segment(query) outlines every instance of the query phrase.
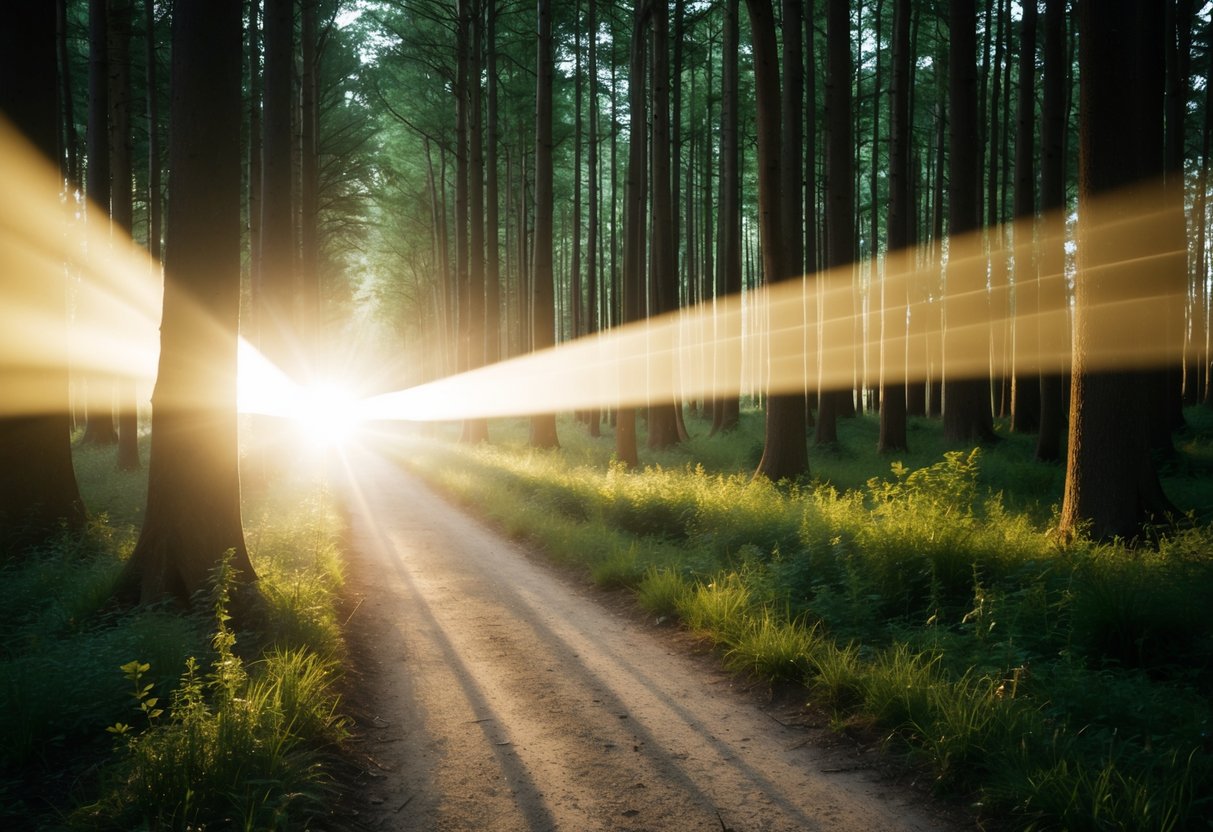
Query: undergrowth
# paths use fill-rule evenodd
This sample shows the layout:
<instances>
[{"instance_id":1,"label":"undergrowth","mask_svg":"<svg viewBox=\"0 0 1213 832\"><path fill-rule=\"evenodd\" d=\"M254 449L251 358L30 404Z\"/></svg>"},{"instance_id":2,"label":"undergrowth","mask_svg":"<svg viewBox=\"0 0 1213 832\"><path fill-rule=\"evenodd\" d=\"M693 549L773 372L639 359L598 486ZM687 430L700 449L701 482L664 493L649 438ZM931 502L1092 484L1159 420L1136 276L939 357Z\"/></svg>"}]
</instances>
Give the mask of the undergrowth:
<instances>
[{"instance_id":1,"label":"undergrowth","mask_svg":"<svg viewBox=\"0 0 1213 832\"><path fill-rule=\"evenodd\" d=\"M1052 532L1062 485L1061 468L1032 461L1032 438L1013 434L989 448L949 448L931 420L911 420L911 453L896 459L877 456L873 417L842 421L840 448L811 455L814 481L797 485L752 480L755 442L762 442L759 416L748 412L735 435L721 439L694 438L679 449L648 455L649 466L636 473L611 464L611 434L592 441L571 421L561 424L562 451L540 452L525 447L523 421L492 423L493 444L470 448L433 442L410 445L401 463L562 562L580 565L600 585L632 587L640 606L659 620L675 618L717 645L728 667L762 679L804 683L807 699L833 714L837 725L855 724L879 733L890 749L933 771L937 789L1017 828L1173 830L1210 827L1213 815L1213 622L1202 609L1213 589L1213 516L1197 514L1150 549L1058 539ZM1213 503L1213 419L1193 410L1176 458L1163 467L1164 486L1177 503L1208 512Z\"/></svg>"},{"instance_id":2,"label":"undergrowth","mask_svg":"<svg viewBox=\"0 0 1213 832\"><path fill-rule=\"evenodd\" d=\"M341 527L333 502L316 480L290 480L244 499L246 537L264 604L264 625L255 632L233 632L228 611L231 576L226 568L216 571L209 596L196 598L188 613L173 605L125 609L110 601L117 577L136 540L146 476L113 472L112 449L76 449L76 468L92 521L83 538L65 537L0 566L0 824L7 828L72 829L295 829L329 815L335 791L331 763L343 730L335 689L343 650L334 606L341 579L338 539Z\"/></svg>"}]
</instances>

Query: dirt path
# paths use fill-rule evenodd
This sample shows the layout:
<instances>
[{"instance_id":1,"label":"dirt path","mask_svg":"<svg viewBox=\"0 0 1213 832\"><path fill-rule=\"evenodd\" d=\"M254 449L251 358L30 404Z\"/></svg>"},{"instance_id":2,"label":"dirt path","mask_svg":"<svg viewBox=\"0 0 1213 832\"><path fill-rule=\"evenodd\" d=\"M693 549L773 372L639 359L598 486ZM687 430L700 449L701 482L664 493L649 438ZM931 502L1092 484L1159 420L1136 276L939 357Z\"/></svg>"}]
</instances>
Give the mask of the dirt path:
<instances>
[{"instance_id":1,"label":"dirt path","mask_svg":"<svg viewBox=\"0 0 1213 832\"><path fill-rule=\"evenodd\" d=\"M574 585L391 466L358 460L358 482L348 490L353 542L348 585L358 602L350 621L355 649L363 664L362 741L368 776L353 805L366 828L389 830L729 830L936 830L949 828L943 818L857 760L853 751L821 751L811 730L791 723L795 716L765 707L704 661L679 649L669 632L598 603L595 590Z\"/></svg>"}]
</instances>

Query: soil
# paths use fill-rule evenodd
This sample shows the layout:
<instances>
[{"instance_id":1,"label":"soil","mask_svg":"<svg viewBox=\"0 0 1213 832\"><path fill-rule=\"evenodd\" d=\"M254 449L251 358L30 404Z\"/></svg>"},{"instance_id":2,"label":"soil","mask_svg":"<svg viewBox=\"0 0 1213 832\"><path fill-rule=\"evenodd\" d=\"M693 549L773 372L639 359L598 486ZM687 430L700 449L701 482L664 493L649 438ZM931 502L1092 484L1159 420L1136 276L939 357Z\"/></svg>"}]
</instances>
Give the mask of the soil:
<instances>
[{"instance_id":1,"label":"soil","mask_svg":"<svg viewBox=\"0 0 1213 832\"><path fill-rule=\"evenodd\" d=\"M349 807L357 827L370 830L621 830L807 831L950 830L970 826L928 798L912 772L887 765L876 746L853 743L805 708L803 692L782 696L723 672L714 656L688 634L641 614L623 594L602 592L557 569L437 495L392 465L359 460L355 477L346 488L350 533L347 634L352 656L350 695L357 771Z\"/></svg>"}]
</instances>

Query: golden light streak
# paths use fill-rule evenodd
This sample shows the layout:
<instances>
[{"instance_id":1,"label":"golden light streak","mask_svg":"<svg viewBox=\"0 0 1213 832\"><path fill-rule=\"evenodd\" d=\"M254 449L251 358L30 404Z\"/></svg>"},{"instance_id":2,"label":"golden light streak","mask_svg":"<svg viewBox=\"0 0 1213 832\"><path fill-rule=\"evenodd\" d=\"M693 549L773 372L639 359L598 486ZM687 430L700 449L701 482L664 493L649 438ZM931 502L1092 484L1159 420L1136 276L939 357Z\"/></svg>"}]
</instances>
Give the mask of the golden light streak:
<instances>
[{"instance_id":1,"label":"golden light streak","mask_svg":"<svg viewBox=\"0 0 1213 832\"><path fill-rule=\"evenodd\" d=\"M762 390L780 394L806 389L852 389L856 356L879 345L878 327L862 341L827 342L820 333L846 331L867 313L805 322L804 308L847 309L855 286L851 267L826 272L642 322L543 351L367 400L366 418L422 421L520 415L608 406L643 406L652 401L705 398ZM1180 252L1158 249L1172 215L1156 189L1140 189L1117 198L1120 213L1131 211L1133 222L1114 231L1125 236L1124 248L1137 253L1121 260L1140 271L1112 288L1096 309L1107 334L1093 343L1086 367L1097 372L1162 366L1178 356L1180 327L1165 325L1186 290L1185 282L1156 279ZM1064 291L1040 294L1043 299L1058 294L1063 301L1029 315L991 312L989 290L947 295L947 303L916 301L905 310L914 327L884 337L890 354L912 355L946 335L952 344L986 344L993 323L1035 324L1043 331L1067 333L1061 338L1040 338L1016 349L1016 374L1067 371L1071 360L1069 295ZM940 268L913 252L907 259L917 264L898 272L888 269L883 278L887 298L891 288L918 296L941 293ZM980 233L949 241L949 258L942 280L959 269L986 269L987 257ZM946 355L947 372L958 378L989 377L991 356L987 350L971 349ZM925 380L937 356L882 368L886 382ZM740 360L741 349L762 355L763 346L745 318L768 321L772 349L765 361ZM1038 293L1043 284L1065 280L1060 274L1018 279L1013 291ZM716 355L717 366L728 364L737 370L727 375L695 359L702 352ZM676 362L676 372L655 375L660 359ZM1105 268L1081 272L1076 280L1103 279ZM956 308L978 309L966 319L956 319ZM816 353L798 347L821 344ZM912 338L922 349L910 350ZM721 352L738 356L726 361Z\"/></svg>"},{"instance_id":2,"label":"golden light streak","mask_svg":"<svg viewBox=\"0 0 1213 832\"><path fill-rule=\"evenodd\" d=\"M240 343L239 410L313 422L312 432L331 437L366 419L424 421L519 415L589 408L643 406L653 401L810 389L852 389L864 356L874 355L881 328L861 326L869 311L854 303L855 269L848 267L706 304L437 381L359 401L331 388L317 392L290 380L246 343ZM67 367L75 376L96 373L133 379L147 392L156 373L162 289L160 270L133 241L108 233L108 224L82 222L73 199L62 197L60 174L7 126L0 127L0 415L33 413L64 406L62 390L51 376ZM1040 337L1015 345L1016 374L1064 371L1071 363L1071 295L1063 275L1015 274L1012 289L986 287L963 295L946 292L949 276L967 269L986 275L988 258L982 234L947 241L948 260L943 270L920 251L886 258L882 276L872 284L885 299L885 355L907 355L905 362L881 368L887 383L938 377L942 342L947 373L954 377L990 377L989 332L1003 323L1019 331L1065 332L1063 339ZM1091 257L1075 278L1084 322L1098 321L1098 338L1083 327L1086 371L1152 367L1176 361L1182 344L1186 252L1167 249L1176 217L1157 188L1140 188L1109 201L1082 207L1086 217L1109 218L1104 227L1083 229L1077 247L1098 239L1105 257ZM1026 297L1035 292L1043 303L1033 314L1015 314L1006 299ZM1037 223L1036 245L1060 248L1063 241L1046 238L1047 229L1065 227L1055 218ZM847 335L856 330L867 333L863 343ZM1098 293L1083 293L1087 284L1101 286ZM912 299L906 307L894 305L901 296ZM1038 253L1035 262L1057 262Z\"/></svg>"}]
</instances>

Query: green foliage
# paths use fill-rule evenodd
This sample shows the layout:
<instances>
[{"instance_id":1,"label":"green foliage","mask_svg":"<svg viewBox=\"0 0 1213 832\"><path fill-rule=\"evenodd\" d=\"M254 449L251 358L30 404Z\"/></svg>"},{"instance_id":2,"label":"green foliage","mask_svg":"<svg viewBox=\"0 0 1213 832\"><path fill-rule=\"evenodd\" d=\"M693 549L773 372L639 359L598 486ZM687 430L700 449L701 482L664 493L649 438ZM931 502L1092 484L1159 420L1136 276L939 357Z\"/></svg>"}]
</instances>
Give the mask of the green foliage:
<instances>
[{"instance_id":1,"label":"green foliage","mask_svg":"<svg viewBox=\"0 0 1213 832\"><path fill-rule=\"evenodd\" d=\"M273 651L249 673L233 650L237 646L228 611L233 580L230 556L214 569L211 594L214 619L211 671L200 677L197 660L190 656L179 684L173 691L168 724L159 730L148 730L131 739L115 771L115 780L100 802L81 811L93 822L124 826L143 821L157 828L193 828L226 823L234 816L247 829L291 829L300 818L322 814L336 787L322 771L319 743L339 740L343 727L331 689L332 666L306 650ZM149 666L136 661L123 666L124 675L135 683L135 696L151 727L161 712L140 679ZM129 733L129 725L106 729L121 735Z\"/></svg>"},{"instance_id":2,"label":"green foliage","mask_svg":"<svg viewBox=\"0 0 1213 832\"><path fill-rule=\"evenodd\" d=\"M220 565L210 593L187 615L169 605L124 610L111 603L113 585L136 537L134 504L142 501L143 478L113 472L112 449L77 449L77 465L86 502L95 506L98 494L111 513L95 516L85 536L58 539L25 559L0 564L0 811L0 825L59 827L68 814L74 826L89 828L201 828L297 828L326 813L335 791L328 769L333 745L343 734L334 691L342 649L335 602L341 579L339 544L342 525L331 497L314 481L286 482L245 502L246 531L265 604L265 627L256 633L233 631L230 621L230 565Z\"/></svg>"},{"instance_id":3,"label":"green foliage","mask_svg":"<svg viewBox=\"0 0 1213 832\"><path fill-rule=\"evenodd\" d=\"M1213 721L1213 621L1201 613L1204 599L1213 596L1213 527L1194 515L1188 527L1162 535L1153 551L1058 539L1051 532L1062 485L1058 467L1033 462L1030 437L1015 435L982 450L947 447L935 422L911 420L912 453L892 463L858 447L875 448L875 420L865 417L840 422L841 451L812 459L815 480L810 487L786 488L751 480L746 456L758 418L747 412L737 434L655 454L652 466L636 473L610 465L611 438L589 439L573 424L561 426L562 452L536 455L525 447L524 422L493 423L494 446L472 449L425 443L410 447L404 463L566 563L581 564L598 582L634 586L640 606L660 619L673 615L718 645L729 668L775 681L803 681L813 703L831 711L838 722L877 729L891 747L933 770L939 790L974 798L979 811L1030 828L1105 829L1202 829L1213 820L1213 765L1206 748ZM1166 472L1168 492L1193 495L1192 506L1213 505L1213 484L1200 462L1213 441L1213 421L1194 413L1177 462Z\"/></svg>"}]
</instances>

